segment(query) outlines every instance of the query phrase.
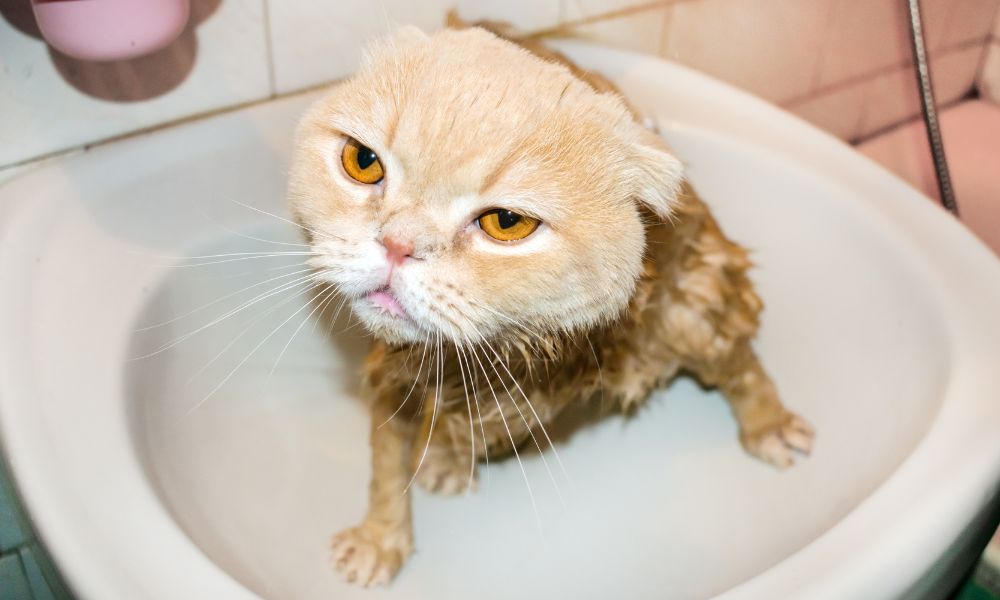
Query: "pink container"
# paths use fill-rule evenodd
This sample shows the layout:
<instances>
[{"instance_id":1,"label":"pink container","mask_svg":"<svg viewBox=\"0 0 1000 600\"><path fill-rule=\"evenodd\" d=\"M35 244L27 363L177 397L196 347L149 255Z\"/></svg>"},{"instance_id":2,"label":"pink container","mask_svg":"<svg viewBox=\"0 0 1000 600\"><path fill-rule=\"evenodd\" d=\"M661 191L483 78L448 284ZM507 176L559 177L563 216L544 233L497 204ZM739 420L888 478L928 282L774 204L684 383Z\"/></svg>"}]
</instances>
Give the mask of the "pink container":
<instances>
[{"instance_id":1,"label":"pink container","mask_svg":"<svg viewBox=\"0 0 1000 600\"><path fill-rule=\"evenodd\" d=\"M110 61L133 58L164 48L175 40L184 29L189 15L189 0L32 0L33 9L40 31L47 42L62 53L81 60Z\"/></svg>"}]
</instances>

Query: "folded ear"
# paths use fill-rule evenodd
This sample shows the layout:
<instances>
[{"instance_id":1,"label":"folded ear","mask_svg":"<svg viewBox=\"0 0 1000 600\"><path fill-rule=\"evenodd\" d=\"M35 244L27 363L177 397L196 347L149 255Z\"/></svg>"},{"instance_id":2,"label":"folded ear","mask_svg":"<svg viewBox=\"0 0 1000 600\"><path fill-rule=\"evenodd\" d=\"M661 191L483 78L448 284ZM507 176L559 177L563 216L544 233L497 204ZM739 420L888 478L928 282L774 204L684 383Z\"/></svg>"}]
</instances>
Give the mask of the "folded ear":
<instances>
[{"instance_id":1,"label":"folded ear","mask_svg":"<svg viewBox=\"0 0 1000 600\"><path fill-rule=\"evenodd\" d=\"M636 198L661 218L668 219L673 212L683 180L683 164L671 154L666 144L655 134L636 124L632 130L631 142L634 192Z\"/></svg>"}]
</instances>

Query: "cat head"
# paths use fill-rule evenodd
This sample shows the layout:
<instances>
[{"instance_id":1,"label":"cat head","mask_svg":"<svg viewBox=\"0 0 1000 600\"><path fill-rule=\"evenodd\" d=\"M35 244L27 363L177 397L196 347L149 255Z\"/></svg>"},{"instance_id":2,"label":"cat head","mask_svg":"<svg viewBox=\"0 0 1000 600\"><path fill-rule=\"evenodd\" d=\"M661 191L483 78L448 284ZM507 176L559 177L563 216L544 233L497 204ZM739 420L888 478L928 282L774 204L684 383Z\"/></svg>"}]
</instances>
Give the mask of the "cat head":
<instances>
[{"instance_id":1,"label":"cat head","mask_svg":"<svg viewBox=\"0 0 1000 600\"><path fill-rule=\"evenodd\" d=\"M290 182L290 206L317 256L310 261L322 277L347 296L357 316L375 334L391 342L422 342L439 336L460 343L534 334L555 334L586 329L615 318L627 307L641 271L645 242L642 213L668 218L681 178L681 165L657 138L635 122L619 96L597 92L560 65L546 61L481 29L448 30L429 36L411 27L372 47L360 70L313 105L300 122Z\"/></svg>"}]
</instances>

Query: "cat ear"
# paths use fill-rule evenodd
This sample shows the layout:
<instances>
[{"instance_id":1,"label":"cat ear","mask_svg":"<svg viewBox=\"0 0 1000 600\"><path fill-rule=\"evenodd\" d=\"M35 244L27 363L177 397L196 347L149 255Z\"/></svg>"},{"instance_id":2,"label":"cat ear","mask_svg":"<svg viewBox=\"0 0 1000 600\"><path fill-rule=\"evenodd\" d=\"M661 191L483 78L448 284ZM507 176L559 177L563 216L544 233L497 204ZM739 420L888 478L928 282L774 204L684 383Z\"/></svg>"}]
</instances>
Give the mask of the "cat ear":
<instances>
[{"instance_id":1,"label":"cat ear","mask_svg":"<svg viewBox=\"0 0 1000 600\"><path fill-rule=\"evenodd\" d=\"M634 194L637 199L661 218L669 218L678 202L678 197L683 179L683 164L671 154L666 144L655 134L637 125L634 128L635 138L632 144L632 158Z\"/></svg>"}]
</instances>

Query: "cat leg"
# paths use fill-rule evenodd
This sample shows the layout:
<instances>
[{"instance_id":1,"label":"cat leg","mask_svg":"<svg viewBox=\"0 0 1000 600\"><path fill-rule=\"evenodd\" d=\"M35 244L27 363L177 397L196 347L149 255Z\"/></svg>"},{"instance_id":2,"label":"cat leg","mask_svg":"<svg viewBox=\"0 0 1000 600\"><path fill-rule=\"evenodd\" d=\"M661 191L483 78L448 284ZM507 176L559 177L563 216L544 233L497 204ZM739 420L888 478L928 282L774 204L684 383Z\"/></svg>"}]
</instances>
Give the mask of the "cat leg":
<instances>
[{"instance_id":1,"label":"cat leg","mask_svg":"<svg viewBox=\"0 0 1000 600\"><path fill-rule=\"evenodd\" d=\"M410 500L405 490L411 478L410 451L417 427L401 414L391 418L396 407L392 403L380 398L373 404L371 437L372 457L372 470L368 513L360 525L346 530L334 536L331 545L333 566L350 582L356 582L365 586L385 584L391 580L412 552L413 542Z\"/></svg>"},{"instance_id":2,"label":"cat leg","mask_svg":"<svg viewBox=\"0 0 1000 600\"><path fill-rule=\"evenodd\" d=\"M439 416L431 432L431 414L427 412L413 448L411 458L416 480L427 491L447 495L452 495L475 490L477 485L475 458L474 453L477 449L474 429L470 431L468 415L453 413Z\"/></svg>"},{"instance_id":3,"label":"cat leg","mask_svg":"<svg viewBox=\"0 0 1000 600\"><path fill-rule=\"evenodd\" d=\"M779 399L775 386L749 344L745 342L735 349L721 369L709 367L694 370L704 382L718 387L728 401L738 423L740 431L740 442L748 453L780 468L790 467L794 462L792 451L808 454L812 447L814 430L806 421L783 406Z\"/></svg>"}]
</instances>

